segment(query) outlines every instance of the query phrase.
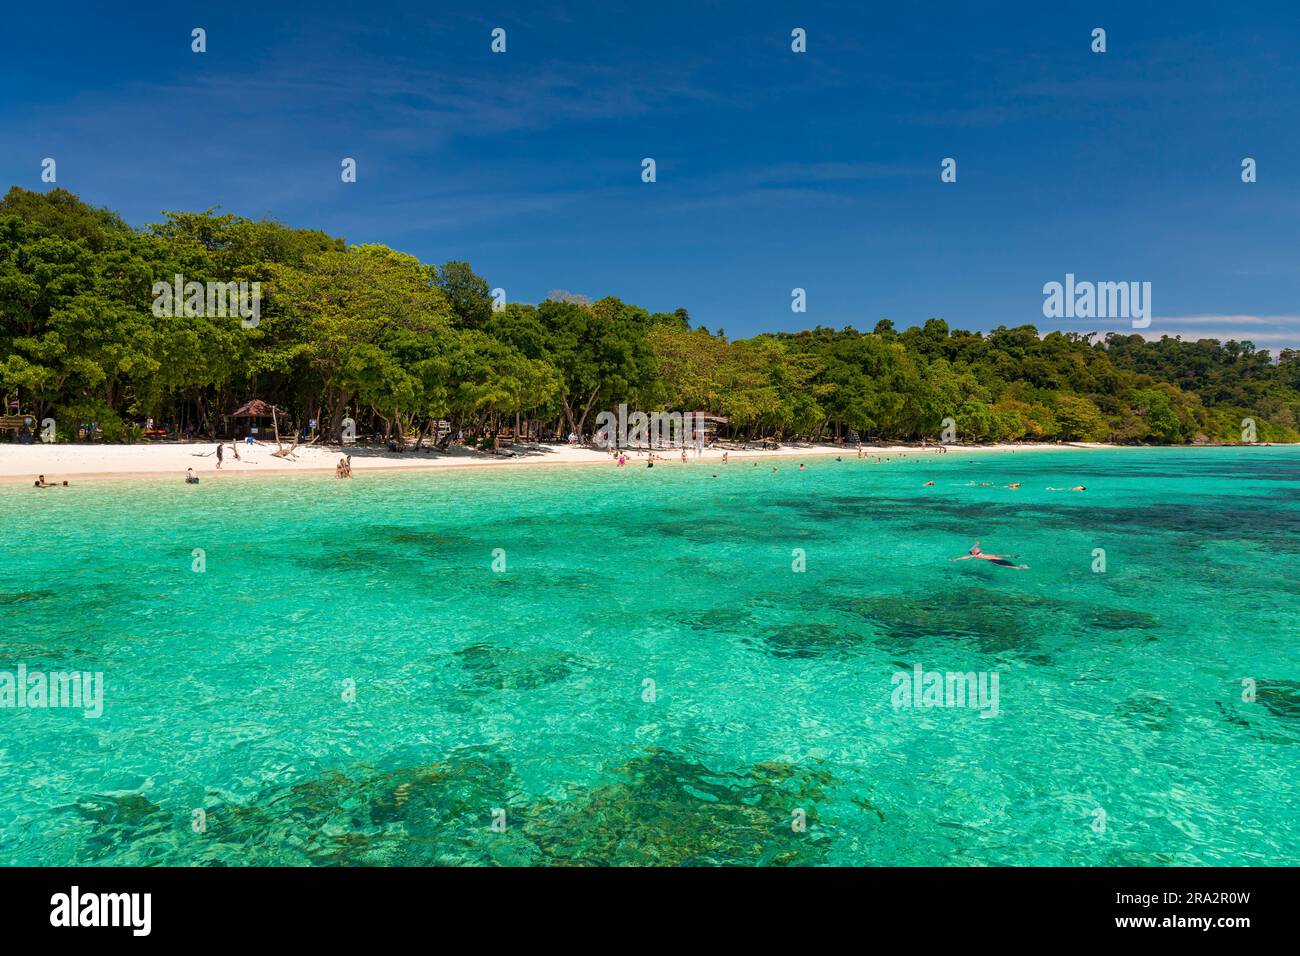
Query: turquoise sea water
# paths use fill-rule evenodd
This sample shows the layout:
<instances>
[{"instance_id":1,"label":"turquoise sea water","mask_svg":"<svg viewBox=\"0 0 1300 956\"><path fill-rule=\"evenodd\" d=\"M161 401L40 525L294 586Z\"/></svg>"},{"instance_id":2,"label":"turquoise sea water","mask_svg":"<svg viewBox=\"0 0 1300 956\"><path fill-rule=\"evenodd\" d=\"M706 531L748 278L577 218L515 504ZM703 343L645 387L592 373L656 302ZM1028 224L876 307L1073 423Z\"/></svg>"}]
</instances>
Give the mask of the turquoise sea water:
<instances>
[{"instance_id":1,"label":"turquoise sea water","mask_svg":"<svg viewBox=\"0 0 1300 956\"><path fill-rule=\"evenodd\" d=\"M103 717L62 709L0 709L0 864L1047 864L1300 864L1300 448L1067 451L858 461L761 464L530 469L327 478L83 483L65 491L0 486L0 670L104 672ZM895 707L895 672L997 673L997 716L967 707ZM987 551L1016 553L1027 571L951 559L978 538ZM206 572L193 571L194 548L205 550ZM1082 494L1043 490L1083 482Z\"/></svg>"}]
</instances>

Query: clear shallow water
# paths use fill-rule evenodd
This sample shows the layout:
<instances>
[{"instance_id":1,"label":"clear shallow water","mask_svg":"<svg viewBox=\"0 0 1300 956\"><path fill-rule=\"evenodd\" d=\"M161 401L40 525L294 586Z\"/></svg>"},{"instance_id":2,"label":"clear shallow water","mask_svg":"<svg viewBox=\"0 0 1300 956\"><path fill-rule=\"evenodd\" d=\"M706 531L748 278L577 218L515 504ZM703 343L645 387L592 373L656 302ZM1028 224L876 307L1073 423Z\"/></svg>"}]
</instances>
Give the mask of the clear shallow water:
<instances>
[{"instance_id":1,"label":"clear shallow water","mask_svg":"<svg viewBox=\"0 0 1300 956\"><path fill-rule=\"evenodd\" d=\"M762 465L557 469L249 481L90 483L57 492L0 486L0 669L104 671L106 710L99 720L68 710L0 709L0 864L960 864L1300 864L1300 449L1256 448L1035 453L857 462ZM987 720L971 708L894 708L892 674L919 664L926 670L998 673L999 715ZM1028 571L950 560L979 538L988 551L1017 553ZM1242 701L1242 678L1257 681L1258 701ZM191 571L193 548L206 550L207 572ZM506 573L492 572L493 548L506 549ZM1093 573L1094 548L1106 549L1107 572ZM806 552L807 571L791 572L794 548ZM194 809L206 810L206 833L192 832ZM496 808L507 811L504 834L489 827ZM791 830L795 809L806 811L807 832ZM1083 481L1086 493L1043 491Z\"/></svg>"}]
</instances>

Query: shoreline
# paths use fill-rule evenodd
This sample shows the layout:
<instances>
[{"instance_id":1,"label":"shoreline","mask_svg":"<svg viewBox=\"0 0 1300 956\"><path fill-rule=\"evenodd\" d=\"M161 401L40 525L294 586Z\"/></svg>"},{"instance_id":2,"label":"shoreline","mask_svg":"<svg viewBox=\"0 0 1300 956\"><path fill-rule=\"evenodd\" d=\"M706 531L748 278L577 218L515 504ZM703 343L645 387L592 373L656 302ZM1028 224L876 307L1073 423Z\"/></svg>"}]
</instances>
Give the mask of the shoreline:
<instances>
[{"instance_id":1,"label":"shoreline","mask_svg":"<svg viewBox=\"0 0 1300 956\"><path fill-rule=\"evenodd\" d=\"M293 461L273 457L270 443L259 443L250 448L241 445L241 460L235 460L227 444L223 468L215 469L214 442L147 445L0 445L0 484L31 483L42 473L49 483L157 478L181 478L191 466L202 480L236 479L333 474L338 459L348 452L332 447L300 446ZM608 452L564 444L524 446L513 456L501 456L459 448L432 456L424 452L389 452L366 448L352 448L354 476L364 473L432 472L442 470L602 465L614 467ZM947 453L962 456L1023 451L1086 451L1140 447L1092 443L1006 443L973 446L863 445L864 452L871 457L938 455L934 448L947 447ZM813 444L784 446L774 450L728 450L732 460L817 458L838 455L855 460L857 447ZM720 463L724 449L706 449L699 458L689 449L687 464ZM678 448L656 452L656 463L665 466L682 465ZM627 467L644 467L645 456L631 452ZM1220 446L1167 446L1181 448Z\"/></svg>"}]
</instances>

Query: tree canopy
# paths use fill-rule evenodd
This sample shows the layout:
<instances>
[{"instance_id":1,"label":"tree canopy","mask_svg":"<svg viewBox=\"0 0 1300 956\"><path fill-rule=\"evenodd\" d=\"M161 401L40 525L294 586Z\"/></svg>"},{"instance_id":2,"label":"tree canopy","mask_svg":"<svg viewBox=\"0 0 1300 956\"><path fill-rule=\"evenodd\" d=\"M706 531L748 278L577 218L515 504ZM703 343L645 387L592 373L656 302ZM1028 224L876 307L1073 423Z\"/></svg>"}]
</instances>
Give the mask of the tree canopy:
<instances>
[{"instance_id":1,"label":"tree canopy","mask_svg":"<svg viewBox=\"0 0 1300 956\"><path fill-rule=\"evenodd\" d=\"M727 417L726 430L734 436L902 438L937 437L950 417L961 441L1049 439L1163 443L1241 439L1245 418L1254 421L1259 440L1300 440L1300 352L1284 349L1278 361L1248 342L1046 332L1027 324L983 333L953 329L939 317L900 331L886 318L867 331L820 329L736 339L694 325L686 309L655 314L611 296L597 299L558 290L538 304L495 304L488 283L460 259L436 267L381 245L352 245L323 233L209 210L165 213L163 222L139 229L59 188L44 194L13 187L0 202L0 396L17 397L24 411L55 419L64 441L92 420L106 441L128 436L148 417L200 435L225 434L230 411L253 396L271 402L296 424L317 418L326 437L337 437L345 418L384 436L425 435L436 420L472 431L491 431L521 417L548 434L590 433L596 413L624 402L636 410L709 411ZM198 283L260 283L261 320L249 326L226 314L154 315L152 287L179 275Z\"/></svg>"}]
</instances>

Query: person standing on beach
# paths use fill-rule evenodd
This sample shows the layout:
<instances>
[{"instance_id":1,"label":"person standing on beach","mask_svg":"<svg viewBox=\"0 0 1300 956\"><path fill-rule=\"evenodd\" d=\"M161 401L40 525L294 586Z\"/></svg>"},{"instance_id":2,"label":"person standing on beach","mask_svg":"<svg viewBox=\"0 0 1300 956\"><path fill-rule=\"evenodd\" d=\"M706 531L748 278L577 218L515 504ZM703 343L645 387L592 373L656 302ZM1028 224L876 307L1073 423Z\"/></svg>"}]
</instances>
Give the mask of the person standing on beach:
<instances>
[{"instance_id":1,"label":"person standing on beach","mask_svg":"<svg viewBox=\"0 0 1300 956\"><path fill-rule=\"evenodd\" d=\"M216 448L216 467L219 471L222 467L223 461L223 444L220 442Z\"/></svg>"}]
</instances>

